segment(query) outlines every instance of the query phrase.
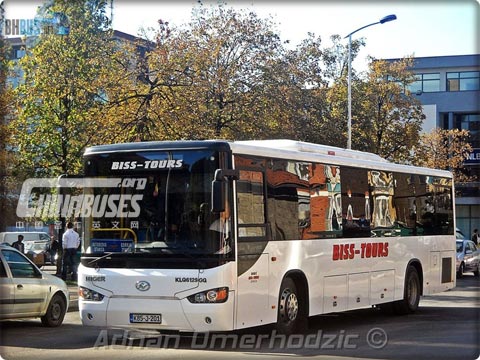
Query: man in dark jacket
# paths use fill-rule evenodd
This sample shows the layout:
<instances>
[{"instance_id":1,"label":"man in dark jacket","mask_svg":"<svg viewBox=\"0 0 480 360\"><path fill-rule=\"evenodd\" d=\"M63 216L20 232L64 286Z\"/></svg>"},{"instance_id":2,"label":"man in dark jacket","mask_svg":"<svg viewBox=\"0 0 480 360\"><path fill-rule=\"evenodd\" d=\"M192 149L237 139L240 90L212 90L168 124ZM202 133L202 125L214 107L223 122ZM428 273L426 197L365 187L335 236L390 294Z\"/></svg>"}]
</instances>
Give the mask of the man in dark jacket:
<instances>
[{"instance_id":1,"label":"man in dark jacket","mask_svg":"<svg viewBox=\"0 0 480 360\"><path fill-rule=\"evenodd\" d=\"M12 247L16 248L18 250L23 254L25 250L25 245L23 243L24 236L22 235L18 235L18 240L13 243L12 242Z\"/></svg>"}]
</instances>

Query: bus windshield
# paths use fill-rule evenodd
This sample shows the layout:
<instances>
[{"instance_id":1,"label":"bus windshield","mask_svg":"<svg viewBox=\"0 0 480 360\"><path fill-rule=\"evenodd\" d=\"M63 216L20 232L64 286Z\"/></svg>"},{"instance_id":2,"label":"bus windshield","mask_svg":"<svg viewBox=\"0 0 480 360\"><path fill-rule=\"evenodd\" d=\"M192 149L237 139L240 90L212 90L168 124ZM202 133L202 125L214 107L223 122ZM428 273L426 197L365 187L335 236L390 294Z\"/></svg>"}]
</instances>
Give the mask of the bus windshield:
<instances>
[{"instance_id":1,"label":"bus windshield","mask_svg":"<svg viewBox=\"0 0 480 360\"><path fill-rule=\"evenodd\" d=\"M85 164L85 176L96 184L84 189L86 199L93 203L91 215L84 218L84 252L92 254L120 253L139 254L161 254L165 256L185 256L225 254L232 252L232 247L226 243L231 234L225 226L219 226L229 209L222 213L211 213L211 186L215 171L219 166L219 152L208 150L190 150L188 151L145 151L93 154L86 157Z\"/></svg>"}]
</instances>

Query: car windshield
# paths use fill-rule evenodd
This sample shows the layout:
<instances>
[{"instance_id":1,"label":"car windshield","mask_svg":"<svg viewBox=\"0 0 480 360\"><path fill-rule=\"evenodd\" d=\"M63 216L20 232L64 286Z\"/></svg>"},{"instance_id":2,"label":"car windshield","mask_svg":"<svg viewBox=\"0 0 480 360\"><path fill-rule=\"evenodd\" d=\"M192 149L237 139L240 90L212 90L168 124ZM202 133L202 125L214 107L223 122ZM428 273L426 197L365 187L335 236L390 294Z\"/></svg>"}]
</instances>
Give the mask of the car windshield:
<instances>
[{"instance_id":1,"label":"car windshield","mask_svg":"<svg viewBox=\"0 0 480 360\"><path fill-rule=\"evenodd\" d=\"M457 253L461 253L463 250L463 241L457 241L456 244L456 249Z\"/></svg>"}]
</instances>

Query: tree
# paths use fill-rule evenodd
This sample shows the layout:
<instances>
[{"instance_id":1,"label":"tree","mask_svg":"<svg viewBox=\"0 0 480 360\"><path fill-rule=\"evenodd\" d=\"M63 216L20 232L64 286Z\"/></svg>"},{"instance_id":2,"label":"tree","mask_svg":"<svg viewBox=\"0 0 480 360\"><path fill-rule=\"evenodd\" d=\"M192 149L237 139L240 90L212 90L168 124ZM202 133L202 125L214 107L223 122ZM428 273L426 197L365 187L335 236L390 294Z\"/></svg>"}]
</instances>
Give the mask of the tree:
<instances>
[{"instance_id":1,"label":"tree","mask_svg":"<svg viewBox=\"0 0 480 360\"><path fill-rule=\"evenodd\" d=\"M465 182L474 180L467 172L464 166L464 161L472 150L472 148L468 141L469 139L469 132L466 130L453 129L447 130L437 128L428 133L422 134L420 142L415 148L414 156L414 165L438 169L448 170L453 171L455 182Z\"/></svg>"},{"instance_id":2,"label":"tree","mask_svg":"<svg viewBox=\"0 0 480 360\"><path fill-rule=\"evenodd\" d=\"M345 66L346 48L340 45L340 36L334 36L335 46L324 51L321 47L321 39L311 34L295 49L287 50L282 44L271 19L259 19L256 14L228 9L221 5L214 9L201 6L194 11L191 22L185 28L171 28L169 24L162 21L156 35L156 46L148 52L145 68L149 75L144 82L138 83L137 96L142 99L135 108L143 107L143 111L134 110L142 115L143 139L217 138L221 137L233 139L286 137L307 141L337 144L343 128L338 126L338 122L332 122L327 101L328 85L338 77L344 76L342 70ZM363 42L359 39L351 45L354 58Z\"/></svg>"},{"instance_id":3,"label":"tree","mask_svg":"<svg viewBox=\"0 0 480 360\"><path fill-rule=\"evenodd\" d=\"M6 225L14 222L13 211L15 207L14 200L11 195L16 185L12 175L12 155L8 148L8 144L10 139L11 133L7 124L10 119L14 116L14 99L11 85L7 82L7 78L12 70L9 59L8 52L11 50L4 38L0 35L0 215L0 231L4 230ZM0 8L4 4L0 3ZM0 25L4 24L0 20Z\"/></svg>"},{"instance_id":4,"label":"tree","mask_svg":"<svg viewBox=\"0 0 480 360\"><path fill-rule=\"evenodd\" d=\"M68 20L69 33L64 35L43 31L34 48L27 48L27 54L20 61L20 66L23 72L22 84L15 90L18 101L18 118L11 122L11 128L14 132L13 145L20 160L19 164L32 175L50 176L79 173L81 169L81 155L86 146L107 141L112 138L115 129L114 120L108 116L109 106L109 98L119 90L125 74L121 54L118 50L118 45L113 42L108 19L105 15L106 0L84 0L72 2L65 0L57 0L45 5L40 11L43 18L60 14Z\"/></svg>"},{"instance_id":5,"label":"tree","mask_svg":"<svg viewBox=\"0 0 480 360\"><path fill-rule=\"evenodd\" d=\"M160 22L160 28L157 32L154 48L149 51L146 57L146 64L140 72L146 72L145 80L137 83L136 96L131 98L137 104L136 109L142 104L143 110L137 112L142 114L143 123L148 125L148 137L142 139L195 139L220 137L236 139L265 136L269 127L267 120L273 99L267 96L267 88L271 85L268 77L270 65L278 58L281 44L269 21L260 19L253 13L237 12L221 5L213 9L201 6L194 10L191 22L185 28L171 28L168 23Z\"/></svg>"},{"instance_id":6,"label":"tree","mask_svg":"<svg viewBox=\"0 0 480 360\"><path fill-rule=\"evenodd\" d=\"M413 97L408 90L408 85L415 80L413 73L408 70L412 60L407 58L394 62L389 62L381 60L375 60L371 61L366 79L354 82L352 86L353 109L352 114L352 149L375 153L387 159L399 162L409 162L411 155L411 150L419 142L419 135L424 118L420 102Z\"/></svg>"},{"instance_id":7,"label":"tree","mask_svg":"<svg viewBox=\"0 0 480 360\"><path fill-rule=\"evenodd\" d=\"M309 56L314 58L306 63L311 66L303 66L304 61L296 61L295 63L308 74L316 74L307 76L305 83L308 84L305 93L307 99L300 98L302 103L301 107L306 106L306 117L303 125L298 126L305 135L298 136L303 140L323 144L342 147L346 145L347 121L347 77L348 66L347 62L348 52L348 47L341 44L342 38L338 35L332 35L331 40L333 44L330 48L320 49L320 37L314 42L306 40L298 47L297 52L301 58ZM362 39L352 41L351 52L352 60L356 57L361 47L365 45ZM358 80L356 73L352 68L352 76L354 82ZM317 78L312 87L311 77Z\"/></svg>"}]
</instances>

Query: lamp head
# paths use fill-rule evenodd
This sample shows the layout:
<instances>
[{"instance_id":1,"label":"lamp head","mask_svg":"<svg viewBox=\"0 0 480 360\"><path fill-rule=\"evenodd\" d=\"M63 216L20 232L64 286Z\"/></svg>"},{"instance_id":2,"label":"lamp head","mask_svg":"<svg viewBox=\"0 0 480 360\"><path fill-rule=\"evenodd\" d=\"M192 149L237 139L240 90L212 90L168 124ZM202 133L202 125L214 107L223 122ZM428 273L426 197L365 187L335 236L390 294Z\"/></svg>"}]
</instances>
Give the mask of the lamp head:
<instances>
[{"instance_id":1,"label":"lamp head","mask_svg":"<svg viewBox=\"0 0 480 360\"><path fill-rule=\"evenodd\" d=\"M392 21L397 19L396 15L395 14L391 14L386 16L379 20L380 24L382 24L386 22Z\"/></svg>"}]
</instances>

